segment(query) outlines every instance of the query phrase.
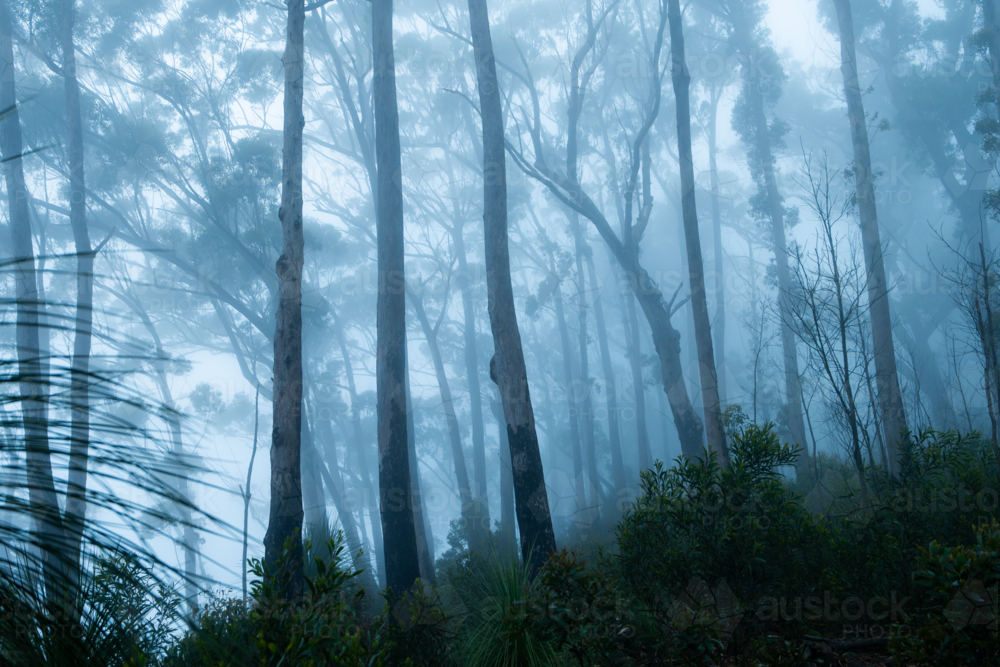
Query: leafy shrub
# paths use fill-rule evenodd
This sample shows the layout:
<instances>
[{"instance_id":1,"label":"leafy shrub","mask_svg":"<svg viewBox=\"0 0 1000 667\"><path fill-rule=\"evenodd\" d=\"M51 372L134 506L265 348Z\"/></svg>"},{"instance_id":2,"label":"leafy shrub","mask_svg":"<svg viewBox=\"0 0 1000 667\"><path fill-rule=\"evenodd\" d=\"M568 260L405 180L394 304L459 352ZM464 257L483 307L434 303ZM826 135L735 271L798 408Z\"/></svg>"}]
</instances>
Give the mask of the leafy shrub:
<instances>
[{"instance_id":1,"label":"leafy shrub","mask_svg":"<svg viewBox=\"0 0 1000 667\"><path fill-rule=\"evenodd\" d=\"M690 592L705 586L720 598L716 611L727 627L766 596L811 594L823 581L827 532L782 481L781 468L794 465L798 451L780 443L770 426L751 425L731 437L731 466L722 469L713 451L698 459L678 460L676 468L664 470L661 463L642 474L642 494L626 512L618 529L618 551L614 568L629 592L661 618L676 615L677 603L688 591L686 607L703 606L701 597Z\"/></svg>"},{"instance_id":2,"label":"leafy shrub","mask_svg":"<svg viewBox=\"0 0 1000 667\"><path fill-rule=\"evenodd\" d=\"M167 650L163 663L164 667L213 667L219 665L236 664L243 665L260 664L261 658L256 642L256 633L249 614L249 608L242 599L218 597L210 600L200 609L189 630Z\"/></svg>"},{"instance_id":3,"label":"leafy shrub","mask_svg":"<svg viewBox=\"0 0 1000 667\"><path fill-rule=\"evenodd\" d=\"M541 640L551 641L555 648L565 653L581 666L593 664L624 664L628 641L635 632L629 624L624 600L617 596L614 584L603 572L590 569L573 553L563 550L552 555L538 574L528 606L533 631Z\"/></svg>"},{"instance_id":4,"label":"leafy shrub","mask_svg":"<svg viewBox=\"0 0 1000 667\"><path fill-rule=\"evenodd\" d=\"M914 583L924 603L932 605L929 612L913 619L916 632L895 639L891 646L894 654L900 662L928 662L945 667L968 665L1000 665L1000 645L997 627L998 583L1000 579L1000 525L994 522L977 530L973 546L944 547L936 541L920 551L917 569L913 576Z\"/></svg>"}]
</instances>

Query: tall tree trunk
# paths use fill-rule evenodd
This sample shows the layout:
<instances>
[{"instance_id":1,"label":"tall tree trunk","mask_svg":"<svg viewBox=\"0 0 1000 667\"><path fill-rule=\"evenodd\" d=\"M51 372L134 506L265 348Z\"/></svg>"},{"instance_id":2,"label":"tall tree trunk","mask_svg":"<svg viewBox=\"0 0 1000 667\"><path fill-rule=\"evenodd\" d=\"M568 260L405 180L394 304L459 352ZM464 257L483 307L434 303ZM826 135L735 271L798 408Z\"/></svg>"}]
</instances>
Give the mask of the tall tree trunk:
<instances>
[{"instance_id":1,"label":"tall tree trunk","mask_svg":"<svg viewBox=\"0 0 1000 667\"><path fill-rule=\"evenodd\" d=\"M514 555L516 546L514 496L513 481L509 445L507 438L502 406L498 397L491 402L490 408L498 425L500 468L500 508L501 512L499 541L501 547L507 555Z\"/></svg>"},{"instance_id":2,"label":"tall tree trunk","mask_svg":"<svg viewBox=\"0 0 1000 667\"><path fill-rule=\"evenodd\" d=\"M22 159L23 148L15 86L15 71L11 20L7 0L0 0L0 109L4 114L0 124L0 155L2 155L7 193L16 307L16 342L18 361L18 381L23 422L29 504L35 532L34 540L42 553L44 578L49 595L53 596L65 574L60 555L65 547L65 533L54 485L49 449L47 411L46 378L41 372L39 329L39 299L28 204L29 198L24 177Z\"/></svg>"},{"instance_id":3,"label":"tall tree trunk","mask_svg":"<svg viewBox=\"0 0 1000 667\"><path fill-rule=\"evenodd\" d=\"M990 69L993 80L994 92L998 115L1000 115L1000 12L997 7L997 0L982 0L985 32L990 58ZM848 19L852 24L849 6L847 6ZM838 2L838 20L840 20L840 7ZM853 39L851 49L854 52ZM840 33L844 31L843 26ZM853 37L853 26L851 32Z\"/></svg>"},{"instance_id":4,"label":"tall tree trunk","mask_svg":"<svg viewBox=\"0 0 1000 667\"><path fill-rule=\"evenodd\" d=\"M777 185L769 128L765 112L760 67L754 65L756 48L748 34L746 25L740 28L740 50L747 61L744 65L744 74L760 167L762 172L759 176L764 184L771 222L771 233L778 277L780 325L790 435L793 443L803 445L807 442L803 417L803 403L794 333L791 326L792 318L791 295L792 286L788 262L783 203Z\"/></svg>"},{"instance_id":5,"label":"tall tree trunk","mask_svg":"<svg viewBox=\"0 0 1000 667\"><path fill-rule=\"evenodd\" d=\"M487 479L482 395L479 375L474 306L462 226L456 223L453 233L453 243L458 262L457 285L462 297L464 321L464 356L469 392L473 453L474 487L473 491L475 503L471 513L475 518L477 529L481 534L489 534L491 525L487 491Z\"/></svg>"},{"instance_id":6,"label":"tall tree trunk","mask_svg":"<svg viewBox=\"0 0 1000 667\"><path fill-rule=\"evenodd\" d=\"M604 289L598 291L596 270L594 265L592 249L585 243L584 248L590 282L594 291L593 302L605 384L606 407L608 412L608 425L613 474L616 494L615 502L616 506L624 500L620 495L627 487L621 446L617 386L608 340L607 330L601 298Z\"/></svg>"},{"instance_id":7,"label":"tall tree trunk","mask_svg":"<svg viewBox=\"0 0 1000 667\"><path fill-rule=\"evenodd\" d=\"M854 32L849 0L834 0L837 13L841 45L842 71L848 108L855 165L857 201L867 273L867 288L872 330L877 392L891 469L894 475L900 474L900 458L906 442L906 419L902 396L899 385L892 332L892 319L879 230L868 135L862 96L858 79ZM985 0L983 4L992 6L993 0Z\"/></svg>"},{"instance_id":8,"label":"tall tree trunk","mask_svg":"<svg viewBox=\"0 0 1000 667\"><path fill-rule=\"evenodd\" d=\"M585 484L583 469L582 446L580 437L577 411L574 407L572 396L572 389L574 382L570 340L564 312L562 292L561 287L557 285L554 297L554 303L562 350L564 381L567 415L570 431L570 447L572 454L574 479L576 498L577 520L581 520L586 507Z\"/></svg>"},{"instance_id":9,"label":"tall tree trunk","mask_svg":"<svg viewBox=\"0 0 1000 667\"><path fill-rule=\"evenodd\" d=\"M75 586L79 578L80 551L86 512L86 492L90 429L89 400L89 361L92 337L93 274L94 260L88 230L84 173L84 151L80 91L76 71L74 35L75 0L64 0L62 11L62 34L63 64L68 130L67 154L70 179L70 221L74 237L77 260L77 297L73 359L71 371L71 428L65 520L70 545L66 555L70 584Z\"/></svg>"},{"instance_id":10,"label":"tall tree trunk","mask_svg":"<svg viewBox=\"0 0 1000 667\"><path fill-rule=\"evenodd\" d=\"M284 135L281 206L278 213L282 228L282 252L275 265L279 282L274 347L273 396L273 421L271 455L271 490L269 521L264 540L266 565L275 572L287 543L291 547L290 562L283 563L288 575L286 590L282 592L288 600L297 602L303 595L303 569L302 535L303 512L301 470L302 391L302 316L301 312L303 256L304 246L302 224L302 163L304 59L303 33L304 19L304 0L289 0L284 67Z\"/></svg>"},{"instance_id":11,"label":"tall tree trunk","mask_svg":"<svg viewBox=\"0 0 1000 667\"><path fill-rule=\"evenodd\" d=\"M621 297L621 312L626 340L625 345L631 373L634 397L637 439L637 461L641 471L650 468L653 462L646 418L645 396L641 356L641 337L635 305L635 296L630 292L623 292L622 286L616 286L616 291ZM611 186L615 202L621 237L625 238L627 233L624 206L617 178L611 180ZM602 124L602 134L605 158L612 174L617 174L617 160L608 135L606 124ZM615 266L617 262L613 252L608 248L609 262L611 266Z\"/></svg>"},{"instance_id":12,"label":"tall tree trunk","mask_svg":"<svg viewBox=\"0 0 1000 667\"><path fill-rule=\"evenodd\" d=\"M414 517L414 525L418 554L418 558L421 580L431 584L435 583L434 552L433 535L428 514L425 509L424 497L421 491L419 468L419 463L416 451L414 418L415 408L412 398L407 360L406 384L407 412L407 439L409 464L411 473L410 478L410 494Z\"/></svg>"},{"instance_id":13,"label":"tall tree trunk","mask_svg":"<svg viewBox=\"0 0 1000 667\"><path fill-rule=\"evenodd\" d=\"M375 553L376 579L385 577L384 547L380 520L375 519L378 512L377 497L368 463L367 452L368 448L363 435L361 420L361 407L357 391L351 358L341 323L337 322L337 336L340 347L349 391L352 430L359 471L364 485L362 492L365 499L364 506L368 508L371 519L373 546ZM363 513L359 513L361 522L364 521Z\"/></svg>"},{"instance_id":14,"label":"tall tree trunk","mask_svg":"<svg viewBox=\"0 0 1000 667\"><path fill-rule=\"evenodd\" d=\"M689 273L691 303L694 317L695 333L705 417L705 426L708 445L718 453L722 465L728 465L729 455L723 428L710 321L708 312L703 263L696 207L691 135L689 90L690 78L685 58L682 20L678 0L668 0L671 41L672 82L675 95L681 186L682 218L684 227Z\"/></svg>"},{"instance_id":15,"label":"tall tree trunk","mask_svg":"<svg viewBox=\"0 0 1000 667\"><path fill-rule=\"evenodd\" d=\"M409 295L426 339L434 367L441 397L450 444L461 506L461 515L465 523L469 549L474 551L481 550L480 527L476 523L476 517L472 513L474 501L467 468L458 419L455 410L449 383L437 339L437 329L431 325L422 302L422 298L411 290Z\"/></svg>"},{"instance_id":16,"label":"tall tree trunk","mask_svg":"<svg viewBox=\"0 0 1000 667\"><path fill-rule=\"evenodd\" d=\"M724 404L727 400L725 348L726 314L726 302L724 257L722 241L722 229L717 160L717 119L718 105L721 98L721 90L716 85L711 88L710 111L708 130L708 144L714 255L714 296L716 312L713 330L714 334L714 351L716 362L719 401Z\"/></svg>"},{"instance_id":17,"label":"tall tree trunk","mask_svg":"<svg viewBox=\"0 0 1000 667\"><path fill-rule=\"evenodd\" d=\"M587 286L583 266L582 236L577 212L570 211L570 224L575 243L575 260L578 291L577 299L579 367L580 371L579 383L571 387L574 408L580 416L586 455L587 475L589 479L589 504L596 509L599 508L604 496L597 467L594 416L592 396L592 384L589 372L589 353L587 303ZM583 397L577 397L577 388L583 389ZM599 511L595 519L599 519Z\"/></svg>"},{"instance_id":18,"label":"tall tree trunk","mask_svg":"<svg viewBox=\"0 0 1000 667\"><path fill-rule=\"evenodd\" d=\"M377 310L377 393L380 505L385 550L386 584L398 594L411 589L420 572L411 494L410 468L407 446L406 344L404 272L404 232L401 159L392 30L393 20L393 0L372 0L373 84L376 133L376 153L378 177L377 220L379 288Z\"/></svg>"},{"instance_id":19,"label":"tall tree trunk","mask_svg":"<svg viewBox=\"0 0 1000 667\"><path fill-rule=\"evenodd\" d=\"M493 51L486 0L469 0L470 20L476 67L483 131L484 163L484 227L489 316L494 339L495 353L490 364L491 379L497 384L501 395L511 455L515 492L516 510L521 537L522 558L533 573L539 570L556 547L520 337L518 329L511 281L507 229L507 203L504 131L500 94Z\"/></svg>"}]
</instances>

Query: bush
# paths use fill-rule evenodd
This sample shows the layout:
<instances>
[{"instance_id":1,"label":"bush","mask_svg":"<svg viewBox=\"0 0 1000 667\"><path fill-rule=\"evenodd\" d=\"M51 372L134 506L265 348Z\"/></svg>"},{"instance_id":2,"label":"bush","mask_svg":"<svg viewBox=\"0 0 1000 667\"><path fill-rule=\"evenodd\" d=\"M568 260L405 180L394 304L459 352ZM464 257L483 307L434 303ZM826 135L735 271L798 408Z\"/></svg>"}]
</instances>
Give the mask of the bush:
<instances>
[{"instance_id":1,"label":"bush","mask_svg":"<svg viewBox=\"0 0 1000 667\"><path fill-rule=\"evenodd\" d=\"M1000 578L1000 525L994 522L977 530L973 546L944 547L936 541L920 551L917 569L913 576L916 592L929 611L912 620L917 630L909 635L897 638L892 645L894 655L900 662L928 662L945 667L971 665L1000 665L1000 645L997 627L998 582Z\"/></svg>"},{"instance_id":2,"label":"bush","mask_svg":"<svg viewBox=\"0 0 1000 667\"><path fill-rule=\"evenodd\" d=\"M260 664L261 656L256 643L256 633L249 614L249 608L242 599L219 597L210 600L200 609L189 630L167 650L163 663L164 667L212 667L231 664L247 665Z\"/></svg>"}]
</instances>

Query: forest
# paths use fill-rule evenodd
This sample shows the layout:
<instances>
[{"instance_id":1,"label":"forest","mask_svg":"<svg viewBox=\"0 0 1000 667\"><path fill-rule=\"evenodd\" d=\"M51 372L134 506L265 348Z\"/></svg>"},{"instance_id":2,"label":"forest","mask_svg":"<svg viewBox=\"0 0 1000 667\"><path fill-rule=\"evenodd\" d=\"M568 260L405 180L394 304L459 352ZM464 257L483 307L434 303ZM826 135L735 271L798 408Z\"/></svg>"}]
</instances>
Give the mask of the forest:
<instances>
[{"instance_id":1,"label":"forest","mask_svg":"<svg viewBox=\"0 0 1000 667\"><path fill-rule=\"evenodd\" d=\"M1000 0L435 0L0 0L0 655L0 665L461 667L999 665L1000 536Z\"/></svg>"}]
</instances>

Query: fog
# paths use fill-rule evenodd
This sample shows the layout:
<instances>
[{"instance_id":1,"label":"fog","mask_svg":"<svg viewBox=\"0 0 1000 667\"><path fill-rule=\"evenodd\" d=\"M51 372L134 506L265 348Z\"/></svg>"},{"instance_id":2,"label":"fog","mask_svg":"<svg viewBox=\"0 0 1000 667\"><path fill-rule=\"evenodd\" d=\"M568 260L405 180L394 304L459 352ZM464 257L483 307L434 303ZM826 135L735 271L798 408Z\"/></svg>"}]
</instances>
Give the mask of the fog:
<instances>
[{"instance_id":1,"label":"fog","mask_svg":"<svg viewBox=\"0 0 1000 667\"><path fill-rule=\"evenodd\" d=\"M4 202L0 207L0 439L2 544L45 551L44 503L78 527L85 551L114 545L143 553L193 606L215 594L245 595L247 558L264 558L269 523L292 520L307 538L341 530L374 584L385 586L414 537L425 580L488 538L524 553L547 529L557 544L604 544L641 487L641 471L707 455L728 461L727 437L747 424L772 424L781 440L803 448L799 466L786 471L822 504L822 461L893 471L906 444L899 428L976 431L996 443L1000 393L996 340L998 187L997 65L980 3L953 0L853 2L859 115L849 115L837 14L828 0L694 0L680 6L690 98L677 114L681 76L665 2L493 2L488 10L494 58L477 61L465 3L396 2L392 16L397 127L376 88L387 54L374 52L372 1L324 0L304 4L299 188L287 148L295 145L283 59L291 23L282 0L91 0L76 4L67 42L66 1L2 0ZM482 69L495 61L506 163L491 158ZM381 263L395 248L388 232L393 195L376 202L380 188L401 194L403 275ZM498 182L505 186L507 269L499 252L484 201ZM301 211L301 282L287 282L295 262L293 211ZM401 357L386 336L394 306L406 333ZM399 131L398 172L387 157L378 133ZM528 391L508 395L518 373L514 346L522 351ZM403 535L386 516L397 500L412 527ZM683 115L690 126L691 188L685 185ZM516 322L502 314L503 279L511 284ZM385 486L388 476L404 469L413 493ZM289 351L301 316L301 375ZM543 495L525 480L536 459L544 478ZM405 381L391 374L396 357L405 361ZM871 160L863 167L852 121ZM389 417L402 405L406 424Z\"/></svg>"}]
</instances>

